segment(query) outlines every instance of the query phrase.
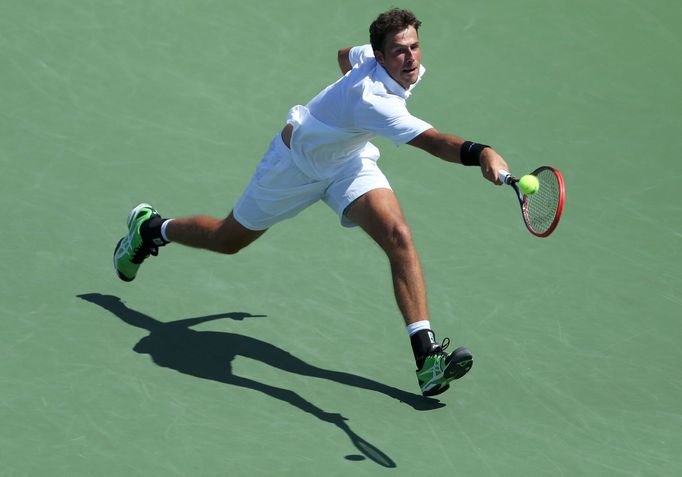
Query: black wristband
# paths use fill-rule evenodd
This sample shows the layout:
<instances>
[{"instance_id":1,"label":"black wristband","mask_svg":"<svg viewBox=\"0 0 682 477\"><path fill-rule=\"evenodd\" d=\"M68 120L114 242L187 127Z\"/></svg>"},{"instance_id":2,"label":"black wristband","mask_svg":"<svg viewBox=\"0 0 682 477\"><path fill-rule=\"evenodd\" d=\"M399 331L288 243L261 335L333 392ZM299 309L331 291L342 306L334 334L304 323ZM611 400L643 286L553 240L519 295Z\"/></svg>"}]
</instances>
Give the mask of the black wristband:
<instances>
[{"instance_id":1,"label":"black wristband","mask_svg":"<svg viewBox=\"0 0 682 477\"><path fill-rule=\"evenodd\" d=\"M462 145L460 149L460 159L462 164L466 166L480 166L480 161L479 161L481 152L486 148L489 148L490 146L483 144L476 143L469 141L465 141Z\"/></svg>"}]
</instances>

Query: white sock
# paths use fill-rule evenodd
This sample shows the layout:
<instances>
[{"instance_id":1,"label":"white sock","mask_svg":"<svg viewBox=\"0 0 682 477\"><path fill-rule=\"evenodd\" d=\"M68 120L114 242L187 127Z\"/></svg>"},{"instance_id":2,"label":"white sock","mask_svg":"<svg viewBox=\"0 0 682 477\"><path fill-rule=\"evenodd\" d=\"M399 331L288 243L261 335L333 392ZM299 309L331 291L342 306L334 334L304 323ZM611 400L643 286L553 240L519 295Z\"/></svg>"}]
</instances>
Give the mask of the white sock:
<instances>
[{"instance_id":1,"label":"white sock","mask_svg":"<svg viewBox=\"0 0 682 477\"><path fill-rule=\"evenodd\" d=\"M407 331L409 336L411 336L420 330L431 329L430 322L429 320L423 320L407 325Z\"/></svg>"},{"instance_id":2,"label":"white sock","mask_svg":"<svg viewBox=\"0 0 682 477\"><path fill-rule=\"evenodd\" d=\"M168 225L173 219L168 219L162 224L161 229L161 235L164 241L169 242L171 241L167 238L166 232L166 229Z\"/></svg>"}]
</instances>

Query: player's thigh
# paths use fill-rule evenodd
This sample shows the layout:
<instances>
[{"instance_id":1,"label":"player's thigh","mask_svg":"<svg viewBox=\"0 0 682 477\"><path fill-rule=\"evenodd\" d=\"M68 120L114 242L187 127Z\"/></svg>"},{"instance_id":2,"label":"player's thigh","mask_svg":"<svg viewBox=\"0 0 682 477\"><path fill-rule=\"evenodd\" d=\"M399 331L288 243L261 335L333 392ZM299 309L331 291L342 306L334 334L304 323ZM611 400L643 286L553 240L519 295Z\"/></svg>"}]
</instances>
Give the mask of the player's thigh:
<instances>
[{"instance_id":1,"label":"player's thigh","mask_svg":"<svg viewBox=\"0 0 682 477\"><path fill-rule=\"evenodd\" d=\"M349 215L349 211L361 198L374 191L385 191L381 193L372 193L370 197L379 196L394 196L389 182L377 165L375 161L367 158L356 158L347 164L342 170L337 173L332 182L325 192L324 202L338 214L341 224L345 227L364 226L360 222L353 219L372 213L372 209L364 210L368 207L358 207L354 213ZM396 199L393 205L398 204Z\"/></svg>"},{"instance_id":2,"label":"player's thigh","mask_svg":"<svg viewBox=\"0 0 682 477\"><path fill-rule=\"evenodd\" d=\"M377 188L366 193L354 201L347 209L345 213L349 220L358 225L381 246L385 249L397 246L403 247L412 245L411 233L396 195L391 189Z\"/></svg>"},{"instance_id":3,"label":"player's thigh","mask_svg":"<svg viewBox=\"0 0 682 477\"><path fill-rule=\"evenodd\" d=\"M272 142L268 151L259 165L250 183L237 202L232 212L234 219L245 228L255 231L264 230L281 221L293 217L306 208L321 199L327 186L326 182L314 180L304 174L293 162L290 151L284 144L278 135Z\"/></svg>"}]
</instances>

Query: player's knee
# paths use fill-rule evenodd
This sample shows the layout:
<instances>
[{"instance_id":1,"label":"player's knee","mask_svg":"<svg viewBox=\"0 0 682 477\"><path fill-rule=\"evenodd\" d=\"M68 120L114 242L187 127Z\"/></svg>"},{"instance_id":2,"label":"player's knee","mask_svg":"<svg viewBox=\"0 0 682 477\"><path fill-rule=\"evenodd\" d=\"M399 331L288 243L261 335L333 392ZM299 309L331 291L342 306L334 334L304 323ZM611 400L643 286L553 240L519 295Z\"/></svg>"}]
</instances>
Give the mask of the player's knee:
<instances>
[{"instance_id":1,"label":"player's knee","mask_svg":"<svg viewBox=\"0 0 682 477\"><path fill-rule=\"evenodd\" d=\"M413 240L410 228L405 222L397 222L389 227L387 239L387 243L389 250L398 251L403 251L413 249Z\"/></svg>"},{"instance_id":2,"label":"player's knee","mask_svg":"<svg viewBox=\"0 0 682 477\"><path fill-rule=\"evenodd\" d=\"M220 253L228 255L232 255L236 254L246 247L260 236L265 231L251 231L238 224L230 214L214 232L212 239L213 244L212 249Z\"/></svg>"},{"instance_id":3,"label":"player's knee","mask_svg":"<svg viewBox=\"0 0 682 477\"><path fill-rule=\"evenodd\" d=\"M236 242L230 237L218 235L215 240L215 250L220 253L228 255L235 255L246 246Z\"/></svg>"},{"instance_id":4,"label":"player's knee","mask_svg":"<svg viewBox=\"0 0 682 477\"><path fill-rule=\"evenodd\" d=\"M224 244L220 243L217 250L220 253L227 255L234 255L238 253L243 247L235 246L234 244L230 244L228 243Z\"/></svg>"}]
</instances>

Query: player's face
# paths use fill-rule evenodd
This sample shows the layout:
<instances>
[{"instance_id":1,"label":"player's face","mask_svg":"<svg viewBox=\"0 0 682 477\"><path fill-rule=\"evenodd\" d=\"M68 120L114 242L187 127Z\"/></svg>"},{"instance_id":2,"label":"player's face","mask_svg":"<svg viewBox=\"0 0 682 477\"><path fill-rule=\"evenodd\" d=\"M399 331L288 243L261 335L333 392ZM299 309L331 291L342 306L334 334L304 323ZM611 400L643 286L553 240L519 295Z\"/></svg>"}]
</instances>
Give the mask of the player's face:
<instances>
[{"instance_id":1,"label":"player's face","mask_svg":"<svg viewBox=\"0 0 682 477\"><path fill-rule=\"evenodd\" d=\"M397 33L391 37L386 38L383 51L375 51L377 61L384 67L391 77L395 80L405 89L407 89L418 80L421 61L421 54L419 43L418 33L412 25L406 29Z\"/></svg>"}]
</instances>

